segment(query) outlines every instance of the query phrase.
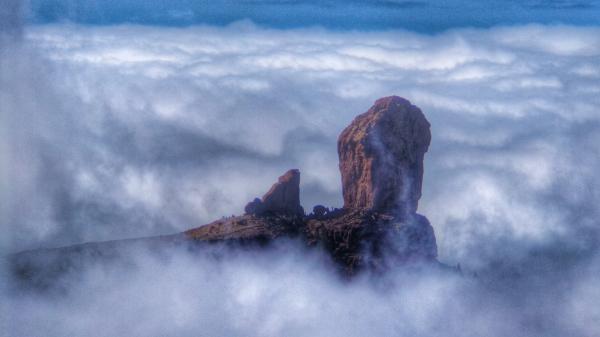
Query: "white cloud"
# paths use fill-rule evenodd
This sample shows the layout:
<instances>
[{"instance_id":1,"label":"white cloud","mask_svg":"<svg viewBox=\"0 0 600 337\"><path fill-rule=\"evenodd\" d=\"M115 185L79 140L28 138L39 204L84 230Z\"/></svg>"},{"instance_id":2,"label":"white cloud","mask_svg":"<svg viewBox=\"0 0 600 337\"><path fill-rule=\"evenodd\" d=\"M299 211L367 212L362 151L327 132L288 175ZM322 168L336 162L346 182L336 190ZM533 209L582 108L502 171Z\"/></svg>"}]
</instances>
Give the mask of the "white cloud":
<instances>
[{"instance_id":1,"label":"white cloud","mask_svg":"<svg viewBox=\"0 0 600 337\"><path fill-rule=\"evenodd\" d=\"M322 258L316 251L307 254L293 242L286 242L283 246L273 247L262 252L241 251L225 255L227 263L218 263L209 257L220 248L194 254L176 249L148 252L144 248L131 246L120 251L122 264L103 265L90 262L74 280L68 277L63 280L70 291L57 298L29 292L19 296L10 295L5 298L10 306L8 328L12 336L42 335L47 336L60 336L66 333L75 336L110 336L126 334L145 336L195 336L199 334L237 336L364 336L371 333L382 336L433 336L444 330L445 336L478 336L484 332L489 336L527 336L519 331L518 317L503 312L508 308L492 297L482 306L474 297L474 293L487 294L485 289L466 283L455 275L395 273L375 284L366 279L357 279L351 283L345 283L323 267Z\"/></svg>"},{"instance_id":2,"label":"white cloud","mask_svg":"<svg viewBox=\"0 0 600 337\"><path fill-rule=\"evenodd\" d=\"M312 336L359 335L462 336L550 335L585 334L595 318L593 280L598 270L582 268L588 247L597 247L598 225L600 142L600 29L592 28L532 26L452 31L430 37L401 31L362 33L311 29L283 31L264 29L245 23L226 27L158 28L131 26L93 27L67 25L26 27L25 43L3 50L0 86L2 129L9 144L2 144L2 232L2 251L181 231L242 210L245 202L265 192L281 173L294 166L302 169L302 204L309 211L315 203L341 206L336 140L340 130L381 96L400 94L422 108L432 125L433 143L426 157L425 190L419 207L435 228L442 262L461 263L465 270L487 271L481 283L450 278L390 276L389 282L401 284L382 291L363 280L342 284L321 268L322 257L302 254L289 247L275 253L228 256L226 263L214 263L201 256L176 253L158 258L136 253L130 266L90 267L62 300L33 297L10 298L13 315L13 335L124 335L198 335L199 331L212 335ZM519 276L516 281L505 278L505 267ZM566 297L565 305L547 302ZM583 269L586 277L571 281ZM576 251L576 261L568 259Z\"/></svg>"},{"instance_id":3,"label":"white cloud","mask_svg":"<svg viewBox=\"0 0 600 337\"><path fill-rule=\"evenodd\" d=\"M597 79L599 74L600 32L597 28L534 26L455 31L429 36L400 31L364 33L311 29L283 31L264 29L245 23L228 27L156 28L136 26L97 27L68 25L35 26L25 29L25 47L4 56L3 62L14 69L5 77L12 83L2 93L9 98L2 108L12 123L14 148L28 144L28 157L10 155L10 171L21 180L11 184L19 198L27 198L43 179L63 178L52 192L44 192L32 202L37 210L48 210L43 217L49 232L67 236L55 207L62 207L74 213L68 230L82 233L58 242L73 242L83 238L100 240L181 230L241 211L245 202L265 191L280 173L293 166L302 169L303 205L308 209L318 202L338 207L341 203L335 140L341 129L380 96L395 94L404 96L423 109L432 124L433 144L426 158L425 190L420 210L433 220L444 260L467 263L477 250L456 254L451 235L456 218L465 221L483 216L494 230L501 229L520 241L523 233L536 233L537 239L578 227L576 223L560 222L573 216L586 223L597 214L589 206L598 199L580 188L599 185L593 172L600 164L592 152L596 146L585 138L596 134L600 117ZM3 224L33 235L40 218L17 212ZM498 191L490 199L478 194L477 177L481 177ZM57 239L37 232L30 241L8 244L14 248ZM20 119L27 122L29 134L14 129ZM47 164L39 161L44 152L55 170L45 174ZM126 220L132 206L137 210L135 221ZM44 62L40 72L27 66ZM99 214L89 214L90 203ZM543 214L563 213L563 217L549 216ZM584 166L577 162L585 156Z\"/></svg>"}]
</instances>

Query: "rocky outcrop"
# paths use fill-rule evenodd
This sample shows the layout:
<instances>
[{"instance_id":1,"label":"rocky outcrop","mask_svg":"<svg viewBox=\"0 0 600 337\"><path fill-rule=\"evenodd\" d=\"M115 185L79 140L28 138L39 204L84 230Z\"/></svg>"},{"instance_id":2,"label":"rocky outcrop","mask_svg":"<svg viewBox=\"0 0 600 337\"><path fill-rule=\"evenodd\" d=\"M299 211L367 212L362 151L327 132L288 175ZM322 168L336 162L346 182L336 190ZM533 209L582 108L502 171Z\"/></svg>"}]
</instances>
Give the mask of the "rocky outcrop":
<instances>
[{"instance_id":1,"label":"rocky outcrop","mask_svg":"<svg viewBox=\"0 0 600 337\"><path fill-rule=\"evenodd\" d=\"M357 117L341 134L338 139L339 165L342 177L344 202L344 209L330 209L321 205L314 206L312 214L304 216L299 200L299 170L291 170L285 173L261 199L257 198L245 206L245 216L223 219L187 232L188 236L196 240L214 241L235 239L239 241L258 240L262 242L269 241L281 236L298 235L304 239L309 246L318 246L326 249L347 274L352 274L364 268L382 270L413 261L436 261L437 247L433 228L425 217L416 213L418 202L420 198L423 174L423 160L431 139L430 126L421 110L403 98L392 96L377 100L367 112Z\"/></svg>"},{"instance_id":2,"label":"rocky outcrop","mask_svg":"<svg viewBox=\"0 0 600 337\"><path fill-rule=\"evenodd\" d=\"M256 198L245 206L245 213L247 214L260 216L268 214L276 214L298 216L304 216L304 211L300 203L299 182L300 184L300 172L296 168L288 171L277 179L278 180L261 199Z\"/></svg>"},{"instance_id":3,"label":"rocky outcrop","mask_svg":"<svg viewBox=\"0 0 600 337\"><path fill-rule=\"evenodd\" d=\"M423 173L423 159L431 140L430 125L419 108L411 104L408 100L395 96L378 99L367 112L360 115L340 134L338 141L339 167L341 172L344 203L344 208L353 209L368 209L379 212L396 214L405 217L416 212L421 193Z\"/></svg>"},{"instance_id":4,"label":"rocky outcrop","mask_svg":"<svg viewBox=\"0 0 600 337\"><path fill-rule=\"evenodd\" d=\"M282 237L296 237L312 247L323 247L346 275L352 275L363 269L383 271L412 262L436 263L437 249L433 228L425 217L416 213L423 177L423 160L431 139L429 124L420 110L403 98L393 96L380 99L365 113L357 117L339 136L338 147L343 188L344 209L331 209L321 205L314 206L312 214L304 215L299 193L300 173L297 169L286 171L261 199L257 198L246 205L244 215L224 218L182 233L157 239L153 242L170 245L188 243L201 245L209 243L224 243L231 247L249 247L239 243L257 243L261 246ZM50 263L33 264L29 263L36 253L23 253L13 260L15 273L35 281L36 274L53 274L64 269L64 256L85 255L88 250L100 256L104 246L108 251L117 244L96 243L74 248L70 247L53 250L54 256L60 256L58 268ZM139 239L148 243L154 239Z\"/></svg>"}]
</instances>

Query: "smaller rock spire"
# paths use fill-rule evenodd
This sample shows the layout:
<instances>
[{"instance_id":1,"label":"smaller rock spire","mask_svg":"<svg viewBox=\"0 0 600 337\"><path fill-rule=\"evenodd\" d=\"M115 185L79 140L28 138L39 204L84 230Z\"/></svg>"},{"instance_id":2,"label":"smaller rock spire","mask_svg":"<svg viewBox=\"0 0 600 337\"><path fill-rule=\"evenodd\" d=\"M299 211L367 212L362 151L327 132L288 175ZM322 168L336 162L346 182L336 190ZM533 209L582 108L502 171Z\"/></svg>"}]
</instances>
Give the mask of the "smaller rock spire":
<instances>
[{"instance_id":1,"label":"smaller rock spire","mask_svg":"<svg viewBox=\"0 0 600 337\"><path fill-rule=\"evenodd\" d=\"M251 202L246 205L245 210L246 214L260 215L275 214L299 216L304 216L304 211L300 203L299 191L300 173L298 169L291 169L277 179L278 180L261 199L256 198Z\"/></svg>"}]
</instances>

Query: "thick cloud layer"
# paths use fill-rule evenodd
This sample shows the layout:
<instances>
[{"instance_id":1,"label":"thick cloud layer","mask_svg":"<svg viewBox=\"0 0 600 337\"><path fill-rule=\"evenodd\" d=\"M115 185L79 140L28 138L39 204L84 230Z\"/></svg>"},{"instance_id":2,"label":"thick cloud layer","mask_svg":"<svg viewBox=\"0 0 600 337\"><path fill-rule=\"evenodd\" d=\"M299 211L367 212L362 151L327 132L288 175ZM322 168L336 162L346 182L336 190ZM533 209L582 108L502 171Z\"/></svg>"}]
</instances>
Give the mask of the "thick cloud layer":
<instances>
[{"instance_id":1,"label":"thick cloud layer","mask_svg":"<svg viewBox=\"0 0 600 337\"><path fill-rule=\"evenodd\" d=\"M279 246L258 252L246 251L224 253L216 247L191 253L182 248L163 251L131 246L123 250L118 263L94 263L90 256L87 260L87 267L62 279L64 292L45 294L20 289L4 296L1 336L122 336L362 336L369 335L392 336L526 336L594 336L597 332L598 306L597 281L599 261L577 270L578 277L560 285L554 284L549 280L526 290L516 287L497 289L477 279L425 270L399 270L373 278L368 275L346 282L340 280L317 251L305 251L293 242L281 242ZM221 261L213 259L213 255L221 256Z\"/></svg>"},{"instance_id":2,"label":"thick cloud layer","mask_svg":"<svg viewBox=\"0 0 600 337\"><path fill-rule=\"evenodd\" d=\"M440 330L452 335L528 335L525 326L547 335L589 335L597 317L595 282L599 274L597 259L600 149L600 29L559 26L538 26L451 31L430 37L401 31L370 33L339 33L318 29L280 31L260 28L244 22L223 28L205 27L174 29L131 26L91 27L66 25L27 27L23 43L11 42L2 50L0 83L2 130L7 143L2 144L2 233L2 253L30 248L170 233L183 230L241 211L246 202L263 193L283 171L296 166L302 171L301 198L306 210L318 203L339 207L342 203L336 151L336 136L357 114L366 111L376 98L397 93L422 108L432 125L433 141L427 156L421 212L429 217L437 235L441 260L479 274L487 290L453 279L422 276L410 286L382 296L364 282L344 287L298 253L272 262L281 273L266 273L268 262L249 263L244 257L231 257L231 263L217 264L177 253L165 262L138 252L132 254L135 268L125 274L116 267L88 271L64 303L36 298L12 303L16 311L31 312L16 325L24 330L29 319L47 317L52 310L52 326L36 325L31 329L52 329L47 335L117 335L131 327L127 318L146 311L142 322L152 322L173 310L169 323L139 327L139 335L194 335L203 328L211 335L234 335L255 327L258 335L341 335L344 329L359 335L370 334L366 326L375 326L381 336L403 331L408 335L436 335ZM115 306L122 307L122 315L107 315L107 323L91 332L84 315L111 312ZM498 288L502 296L488 296L487 291ZM395 283L406 276L390 276ZM447 312L458 312L445 321ZM20 329L16 335L32 335Z\"/></svg>"},{"instance_id":3,"label":"thick cloud layer","mask_svg":"<svg viewBox=\"0 0 600 337\"><path fill-rule=\"evenodd\" d=\"M227 28L164 29L130 26L113 27L47 26L28 28L25 45L8 51L4 59L4 109L11 154L7 159L8 185L15 192L4 199L13 204L2 224L18 239L5 243L12 250L35 246L166 233L199 225L221 216L240 212L247 201L265 191L280 173L293 166L302 169L302 202L309 210L316 202L339 207L341 198L335 141L341 129L379 97L394 94L404 96L423 109L432 124L433 142L426 159L425 191L420 210L431 219L440 240L441 257L456 262L512 253L515 249L496 251L495 241L519 242L526 246L573 238L597 226L598 182L595 175L598 159L600 44L598 29L536 26L454 31L431 37L402 32L376 33L334 33L322 30L276 31L241 23Z\"/></svg>"}]
</instances>

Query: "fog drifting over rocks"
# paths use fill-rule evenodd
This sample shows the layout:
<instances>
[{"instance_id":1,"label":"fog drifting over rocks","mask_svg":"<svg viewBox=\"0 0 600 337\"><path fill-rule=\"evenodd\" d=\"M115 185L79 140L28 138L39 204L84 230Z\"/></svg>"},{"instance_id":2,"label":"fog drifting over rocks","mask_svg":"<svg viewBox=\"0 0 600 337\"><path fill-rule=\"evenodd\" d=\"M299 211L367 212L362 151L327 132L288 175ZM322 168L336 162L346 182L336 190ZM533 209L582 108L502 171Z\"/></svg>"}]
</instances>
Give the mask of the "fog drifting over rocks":
<instances>
[{"instance_id":1,"label":"fog drifting over rocks","mask_svg":"<svg viewBox=\"0 0 600 337\"><path fill-rule=\"evenodd\" d=\"M80 279L68 280L70 292L64 299L6 295L10 336L218 335L297 336L331 335L481 336L573 335L592 336L597 333L600 265L597 256L599 219L600 117L600 29L559 26L528 26L479 30L455 30L435 35L421 35L403 31L375 32L335 32L322 29L272 30L242 22L226 27L159 28L136 26L101 27L58 25L25 27L22 42L6 42L1 53L0 97L2 126L1 231L0 247L3 254L24 249L172 233L195 227L226 215L242 213L244 204L261 194L285 170L298 167L302 173L301 202L308 211L317 203L339 207L342 203L336 144L338 133L358 114L367 110L376 98L396 94L421 107L431 124L432 144L425 158L424 189L418 212L427 215L436 232L440 260L480 275L484 282L431 275L389 275L391 286L386 292L366 279L345 285L324 270L317 253L309 255L294 246L251 256L233 256L220 263L182 251L158 258L137 249L124 253L133 267L91 267Z\"/></svg>"}]
</instances>

